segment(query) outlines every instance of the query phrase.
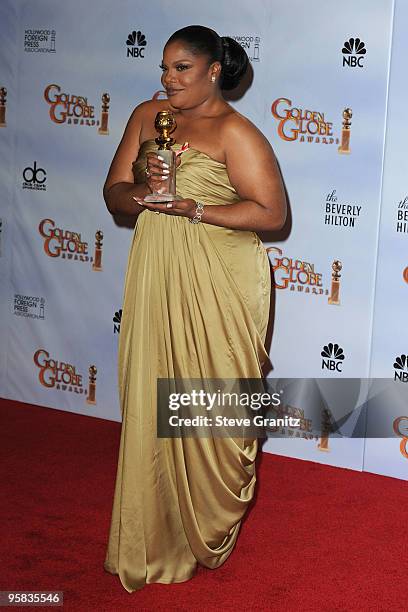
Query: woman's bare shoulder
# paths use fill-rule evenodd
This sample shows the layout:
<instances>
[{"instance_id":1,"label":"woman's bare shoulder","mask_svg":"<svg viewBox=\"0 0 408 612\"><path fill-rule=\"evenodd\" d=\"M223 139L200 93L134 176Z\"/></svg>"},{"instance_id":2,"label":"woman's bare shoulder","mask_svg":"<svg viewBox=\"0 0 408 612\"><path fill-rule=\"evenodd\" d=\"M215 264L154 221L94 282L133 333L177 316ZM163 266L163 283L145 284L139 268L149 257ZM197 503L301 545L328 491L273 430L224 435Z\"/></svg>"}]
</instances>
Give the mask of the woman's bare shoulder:
<instances>
[{"instance_id":1,"label":"woman's bare shoulder","mask_svg":"<svg viewBox=\"0 0 408 612\"><path fill-rule=\"evenodd\" d=\"M228 113L222 123L222 137L226 139L231 138L235 139L240 138L249 139L265 139L265 138L261 131L246 117L234 109L232 109L232 112Z\"/></svg>"},{"instance_id":2,"label":"woman's bare shoulder","mask_svg":"<svg viewBox=\"0 0 408 612\"><path fill-rule=\"evenodd\" d=\"M156 115L159 111L168 108L168 104L167 100L157 100L153 99L151 100L147 100L142 102L135 107L132 112L128 122L129 128L139 134L139 142L140 144L149 138L155 133L154 122Z\"/></svg>"}]
</instances>

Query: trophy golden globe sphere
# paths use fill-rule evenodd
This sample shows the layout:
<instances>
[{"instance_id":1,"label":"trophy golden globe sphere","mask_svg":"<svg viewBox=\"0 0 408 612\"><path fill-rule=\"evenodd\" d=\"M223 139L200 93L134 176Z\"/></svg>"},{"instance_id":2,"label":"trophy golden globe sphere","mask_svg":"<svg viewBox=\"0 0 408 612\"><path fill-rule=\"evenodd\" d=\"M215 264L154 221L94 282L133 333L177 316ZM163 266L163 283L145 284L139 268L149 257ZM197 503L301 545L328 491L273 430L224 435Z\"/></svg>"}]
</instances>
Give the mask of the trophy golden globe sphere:
<instances>
[{"instance_id":1,"label":"trophy golden globe sphere","mask_svg":"<svg viewBox=\"0 0 408 612\"><path fill-rule=\"evenodd\" d=\"M177 126L176 121L172 112L168 110L164 110L158 112L155 119L155 130L159 133L159 137L154 140L159 146L159 150L169 149L176 141L169 136L175 130Z\"/></svg>"}]
</instances>

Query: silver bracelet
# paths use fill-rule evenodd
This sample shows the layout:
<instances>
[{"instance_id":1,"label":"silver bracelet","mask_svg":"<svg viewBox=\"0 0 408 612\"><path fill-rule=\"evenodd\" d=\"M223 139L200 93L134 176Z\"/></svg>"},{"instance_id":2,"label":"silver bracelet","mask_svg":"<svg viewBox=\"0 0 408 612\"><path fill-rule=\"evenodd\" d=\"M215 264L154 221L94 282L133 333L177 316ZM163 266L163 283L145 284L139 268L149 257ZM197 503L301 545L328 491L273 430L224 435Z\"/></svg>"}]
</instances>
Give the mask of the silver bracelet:
<instances>
[{"instance_id":1,"label":"silver bracelet","mask_svg":"<svg viewBox=\"0 0 408 612\"><path fill-rule=\"evenodd\" d=\"M196 201L196 209L195 216L189 220L191 223L196 224L200 222L204 211L204 204L198 201Z\"/></svg>"}]
</instances>

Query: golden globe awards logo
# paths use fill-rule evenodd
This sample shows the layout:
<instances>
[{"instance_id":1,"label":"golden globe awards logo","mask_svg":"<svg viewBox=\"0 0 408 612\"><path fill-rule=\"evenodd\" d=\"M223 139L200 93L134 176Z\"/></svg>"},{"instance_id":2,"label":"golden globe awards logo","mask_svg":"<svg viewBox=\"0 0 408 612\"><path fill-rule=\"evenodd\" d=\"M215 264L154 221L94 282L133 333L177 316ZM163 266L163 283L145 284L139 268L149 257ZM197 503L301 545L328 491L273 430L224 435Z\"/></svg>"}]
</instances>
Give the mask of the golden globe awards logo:
<instances>
[{"instance_id":1,"label":"golden globe awards logo","mask_svg":"<svg viewBox=\"0 0 408 612\"><path fill-rule=\"evenodd\" d=\"M60 86L56 84L50 84L45 88L44 95L44 99L50 105L49 113L51 121L57 124L77 125L86 126L100 126L98 134L109 134L108 125L108 119L110 96L105 92L101 98L101 109L100 120L95 117L95 107L89 103L87 97L80 95L75 95L63 92Z\"/></svg>"},{"instance_id":2,"label":"golden globe awards logo","mask_svg":"<svg viewBox=\"0 0 408 612\"><path fill-rule=\"evenodd\" d=\"M318 440L318 436L312 432L312 420L305 417L304 409L287 404L283 404L274 408L273 411L274 417L281 420L282 425L266 425L265 429L270 432L290 438L301 438L307 440ZM291 417L298 420L299 426L295 428L286 425L285 417Z\"/></svg>"},{"instance_id":3,"label":"golden globe awards logo","mask_svg":"<svg viewBox=\"0 0 408 612\"><path fill-rule=\"evenodd\" d=\"M400 448L400 453L404 458L408 459L408 416L400 416L394 420L393 425L393 429L397 436L401 437Z\"/></svg>"},{"instance_id":4,"label":"golden globe awards logo","mask_svg":"<svg viewBox=\"0 0 408 612\"><path fill-rule=\"evenodd\" d=\"M72 364L54 359L52 358L47 350L41 348L36 351L33 357L34 363L39 369L38 377L41 385L49 389L54 389L88 396L87 403L92 404L96 404L96 378L97 370L94 365L89 366L88 388L84 388L82 375L78 373L76 367Z\"/></svg>"},{"instance_id":5,"label":"golden globe awards logo","mask_svg":"<svg viewBox=\"0 0 408 612\"><path fill-rule=\"evenodd\" d=\"M44 240L44 251L49 257L70 260L93 263L92 268L95 271L102 271L102 252L103 232L99 230L95 233L95 238L94 255L90 256L88 242L82 239L81 233L74 231L56 227L54 220L48 218L41 221L38 228L40 234Z\"/></svg>"},{"instance_id":6,"label":"golden globe awards logo","mask_svg":"<svg viewBox=\"0 0 408 612\"><path fill-rule=\"evenodd\" d=\"M303 293L310 293L318 295L328 295L328 290L323 287L322 274L316 271L314 264L299 259L295 259L283 256L282 250L277 247L267 247L268 254L274 254L271 260L274 273L275 285L277 289L287 289Z\"/></svg>"},{"instance_id":7,"label":"golden globe awards logo","mask_svg":"<svg viewBox=\"0 0 408 612\"><path fill-rule=\"evenodd\" d=\"M338 148L339 153L350 153L350 132L352 112L351 109L344 109L341 137L341 142L333 132L333 123L327 120L323 112L306 109L293 105L290 99L281 97L273 101L271 108L272 116L277 120L278 124L277 131L280 138L285 141L290 142L301 142L327 144L341 144Z\"/></svg>"},{"instance_id":8,"label":"golden globe awards logo","mask_svg":"<svg viewBox=\"0 0 408 612\"><path fill-rule=\"evenodd\" d=\"M265 248L271 261L274 274L275 288L282 290L288 289L292 292L328 296L328 303L332 305L340 305L340 283L342 264L339 260L333 260L331 267L331 283L330 290L324 286L322 273L315 270L315 264L299 259L295 259L284 256L280 248L272 246Z\"/></svg>"}]
</instances>

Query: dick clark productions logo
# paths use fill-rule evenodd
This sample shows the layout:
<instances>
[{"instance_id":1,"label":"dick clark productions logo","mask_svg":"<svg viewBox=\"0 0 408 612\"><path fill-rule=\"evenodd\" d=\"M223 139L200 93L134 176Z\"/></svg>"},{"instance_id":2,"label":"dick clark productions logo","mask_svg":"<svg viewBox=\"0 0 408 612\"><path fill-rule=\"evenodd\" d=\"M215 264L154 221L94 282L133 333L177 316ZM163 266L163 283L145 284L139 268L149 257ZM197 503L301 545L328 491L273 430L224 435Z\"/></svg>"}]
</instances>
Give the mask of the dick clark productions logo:
<instances>
[{"instance_id":1,"label":"dick clark productions logo","mask_svg":"<svg viewBox=\"0 0 408 612\"><path fill-rule=\"evenodd\" d=\"M46 178L47 178L45 169L37 166L37 161L35 160L32 166L27 166L23 171L23 183L22 185L23 189L39 190L44 191L46 190Z\"/></svg>"}]
</instances>

